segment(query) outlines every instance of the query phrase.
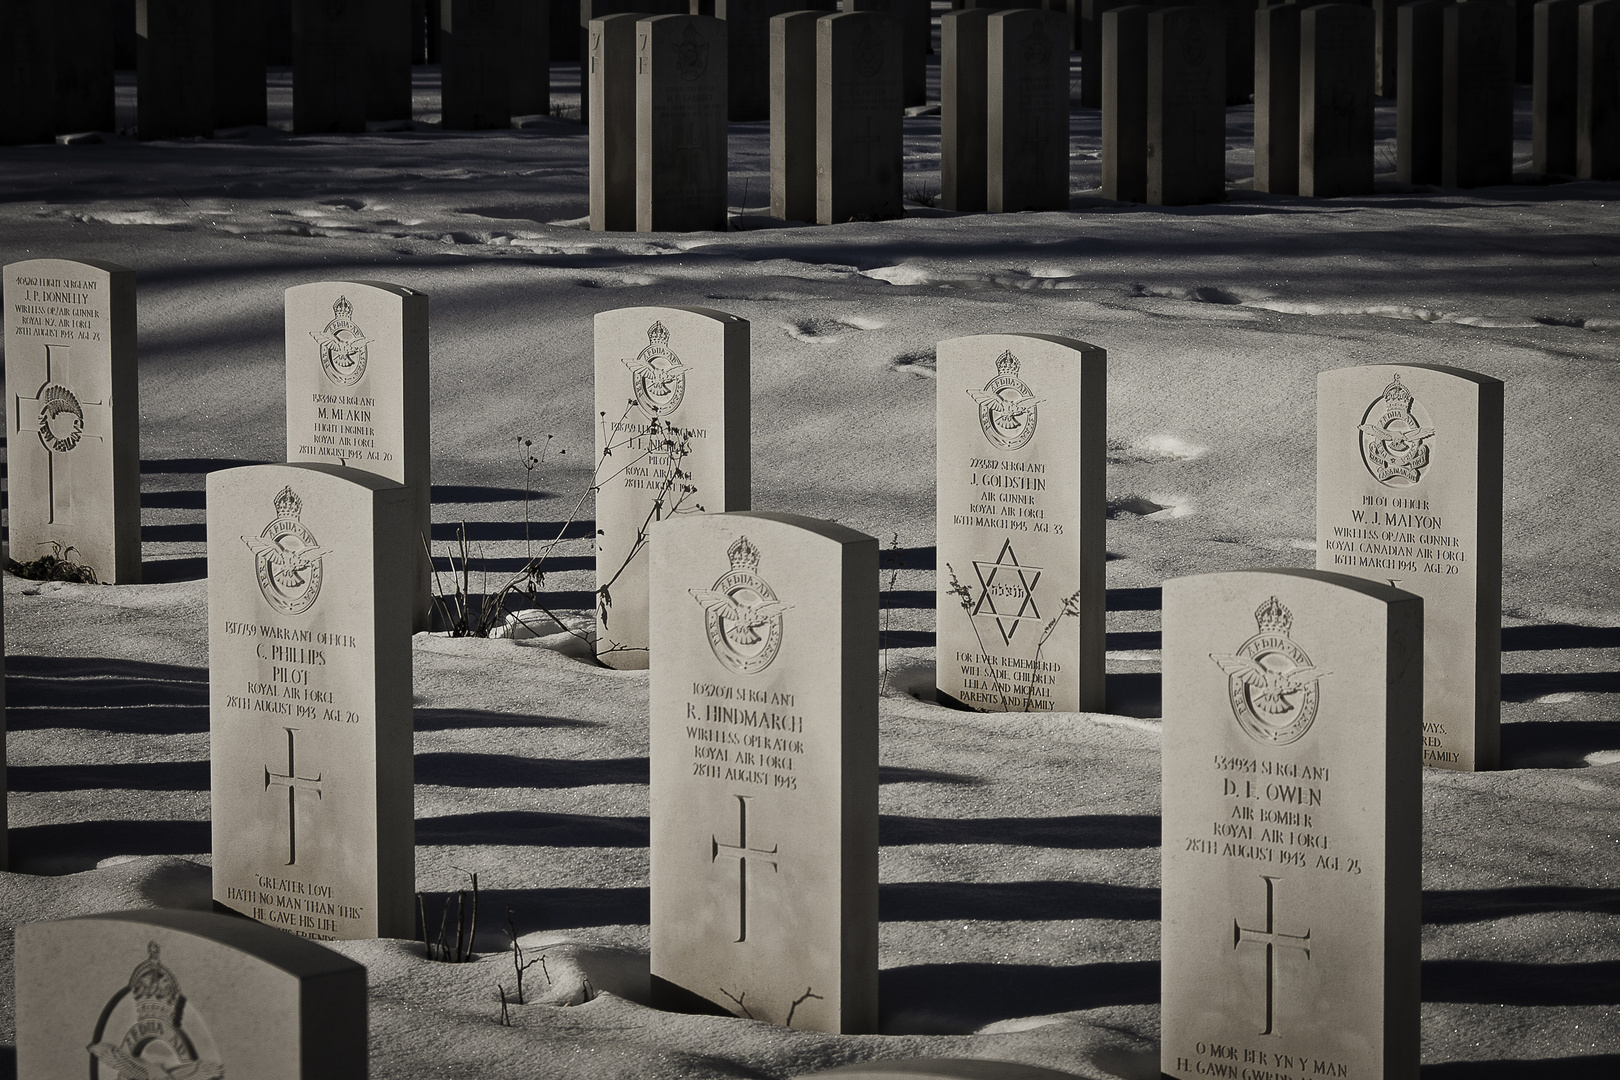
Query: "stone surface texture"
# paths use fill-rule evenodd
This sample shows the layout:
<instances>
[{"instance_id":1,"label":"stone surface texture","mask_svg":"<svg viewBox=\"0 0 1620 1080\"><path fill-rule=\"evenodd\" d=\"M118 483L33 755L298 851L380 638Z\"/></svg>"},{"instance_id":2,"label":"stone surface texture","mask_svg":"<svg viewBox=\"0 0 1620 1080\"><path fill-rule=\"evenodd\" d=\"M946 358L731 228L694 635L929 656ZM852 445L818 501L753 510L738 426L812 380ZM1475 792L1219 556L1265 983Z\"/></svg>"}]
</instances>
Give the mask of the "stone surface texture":
<instances>
[{"instance_id":1,"label":"stone surface texture","mask_svg":"<svg viewBox=\"0 0 1620 1080\"><path fill-rule=\"evenodd\" d=\"M253 466L214 472L207 477L209 693L213 893L215 903L300 936L322 939L412 937L415 931L412 718L411 592L398 586L414 572L410 491L374 474L332 465L287 464Z\"/></svg>"},{"instance_id":2,"label":"stone surface texture","mask_svg":"<svg viewBox=\"0 0 1620 1080\"><path fill-rule=\"evenodd\" d=\"M1069 73L1068 26L1062 13L1035 9L1016 9L992 14L988 19L987 208L990 212L1015 212L1029 210L1067 210L1069 206Z\"/></svg>"},{"instance_id":3,"label":"stone surface texture","mask_svg":"<svg viewBox=\"0 0 1620 1080\"><path fill-rule=\"evenodd\" d=\"M1443 12L1443 96L1441 184L1466 188L1510 184L1513 164L1514 7L1504 0L1472 0L1447 5Z\"/></svg>"},{"instance_id":4,"label":"stone surface texture","mask_svg":"<svg viewBox=\"0 0 1620 1080\"><path fill-rule=\"evenodd\" d=\"M1148 66L1148 203L1156 205L1185 205L1222 200L1224 196L1225 122L1223 12L1215 7L1179 7L1154 11L1149 17Z\"/></svg>"},{"instance_id":5,"label":"stone surface texture","mask_svg":"<svg viewBox=\"0 0 1620 1080\"><path fill-rule=\"evenodd\" d=\"M1499 754L1503 436L1504 383L1479 373L1429 365L1375 365L1326 371L1318 377L1317 568L1388 583L1425 598L1426 640L1422 762L1439 767L1469 771L1496 768Z\"/></svg>"},{"instance_id":6,"label":"stone surface texture","mask_svg":"<svg viewBox=\"0 0 1620 1080\"><path fill-rule=\"evenodd\" d=\"M719 18L690 15L645 16L636 23L635 109L635 167L636 227L638 231L724 231L727 225L727 26Z\"/></svg>"},{"instance_id":7,"label":"stone surface texture","mask_svg":"<svg viewBox=\"0 0 1620 1080\"><path fill-rule=\"evenodd\" d=\"M1581 180L1620 180L1620 81L1611 76L1620 68L1620 0L1593 0L1581 6L1579 18L1579 40L1576 137L1576 174Z\"/></svg>"},{"instance_id":8,"label":"stone surface texture","mask_svg":"<svg viewBox=\"0 0 1620 1080\"><path fill-rule=\"evenodd\" d=\"M877 539L836 524L792 514L686 515L654 526L652 609L654 660L650 674L651 838L651 967L654 1004L702 1008L820 1032L871 1033L877 1026L877 554Z\"/></svg>"},{"instance_id":9,"label":"stone surface texture","mask_svg":"<svg viewBox=\"0 0 1620 1080\"><path fill-rule=\"evenodd\" d=\"M1421 784L1417 751L1423 698L1423 600L1385 585L1317 570L1227 572L1174 579L1164 582L1162 827L1161 1070L1177 1080L1191 1080L1245 1067L1273 1074L1417 1080L1419 1060Z\"/></svg>"},{"instance_id":10,"label":"stone surface texture","mask_svg":"<svg viewBox=\"0 0 1620 1080\"><path fill-rule=\"evenodd\" d=\"M944 13L941 18L941 205L948 209L965 212L986 210L988 92L988 19L991 13L988 8L972 8Z\"/></svg>"},{"instance_id":11,"label":"stone surface texture","mask_svg":"<svg viewBox=\"0 0 1620 1080\"><path fill-rule=\"evenodd\" d=\"M1314 6L1302 12L1300 25L1299 164L1299 195L1320 198L1372 194L1374 127L1373 88L1374 62L1374 18L1370 9L1355 4L1339 3Z\"/></svg>"},{"instance_id":12,"label":"stone surface texture","mask_svg":"<svg viewBox=\"0 0 1620 1080\"><path fill-rule=\"evenodd\" d=\"M214 29L213 4L183 0L138 0L136 11L137 53L137 121L139 138L147 140L211 135L214 130Z\"/></svg>"},{"instance_id":13,"label":"stone surface texture","mask_svg":"<svg viewBox=\"0 0 1620 1080\"><path fill-rule=\"evenodd\" d=\"M1284 3L1265 6L1255 12L1254 153L1253 189L1276 194L1299 194L1300 151L1300 5Z\"/></svg>"},{"instance_id":14,"label":"stone surface texture","mask_svg":"<svg viewBox=\"0 0 1620 1080\"><path fill-rule=\"evenodd\" d=\"M599 312L595 320L596 483L598 660L614 668L639 669L648 667L648 531L657 521L683 514L749 509L750 485L750 323L715 309L695 307L638 307Z\"/></svg>"},{"instance_id":15,"label":"stone surface texture","mask_svg":"<svg viewBox=\"0 0 1620 1080\"><path fill-rule=\"evenodd\" d=\"M106 262L39 259L5 265L3 290L7 409L9 554L24 563L56 553L94 569L102 583L135 584L141 581L139 391L136 345L136 287L134 270Z\"/></svg>"},{"instance_id":16,"label":"stone surface texture","mask_svg":"<svg viewBox=\"0 0 1620 1080\"><path fill-rule=\"evenodd\" d=\"M824 13L805 9L773 16L769 23L771 215L777 219L813 223L815 219L816 59L816 21Z\"/></svg>"},{"instance_id":17,"label":"stone surface texture","mask_svg":"<svg viewBox=\"0 0 1620 1080\"><path fill-rule=\"evenodd\" d=\"M265 1080L363 1080L367 1074L367 969L327 948L272 928L221 914L183 910L141 909L20 925L16 932L16 1047L18 1074L34 1080L79 1080L84 1077L253 1077Z\"/></svg>"},{"instance_id":18,"label":"stone surface texture","mask_svg":"<svg viewBox=\"0 0 1620 1080\"><path fill-rule=\"evenodd\" d=\"M292 0L291 21L293 82L293 129L295 134L357 133L365 130L368 64L363 51L356 55L355 50L367 39L366 0Z\"/></svg>"},{"instance_id":19,"label":"stone surface texture","mask_svg":"<svg viewBox=\"0 0 1620 1080\"><path fill-rule=\"evenodd\" d=\"M511 121L511 76L509 64L512 26L508 0L440 0L440 42L442 73L442 127L446 130L474 130L508 128Z\"/></svg>"},{"instance_id":20,"label":"stone surface texture","mask_svg":"<svg viewBox=\"0 0 1620 1080\"><path fill-rule=\"evenodd\" d=\"M997 334L948 339L937 347L937 685L941 694L983 711L1097 711L1104 703L1103 605L1107 357L1103 349L1073 339L1031 334Z\"/></svg>"},{"instance_id":21,"label":"stone surface texture","mask_svg":"<svg viewBox=\"0 0 1620 1080\"><path fill-rule=\"evenodd\" d=\"M1397 180L1411 184L1438 184L1441 180L1444 87L1443 46L1445 4L1439 0L1419 0L1398 8Z\"/></svg>"},{"instance_id":22,"label":"stone surface texture","mask_svg":"<svg viewBox=\"0 0 1620 1080\"><path fill-rule=\"evenodd\" d=\"M636 81L634 75L637 14L621 13L591 21L586 50L588 72L584 82L596 88L589 96L589 225L593 231L634 231L636 223Z\"/></svg>"}]
</instances>

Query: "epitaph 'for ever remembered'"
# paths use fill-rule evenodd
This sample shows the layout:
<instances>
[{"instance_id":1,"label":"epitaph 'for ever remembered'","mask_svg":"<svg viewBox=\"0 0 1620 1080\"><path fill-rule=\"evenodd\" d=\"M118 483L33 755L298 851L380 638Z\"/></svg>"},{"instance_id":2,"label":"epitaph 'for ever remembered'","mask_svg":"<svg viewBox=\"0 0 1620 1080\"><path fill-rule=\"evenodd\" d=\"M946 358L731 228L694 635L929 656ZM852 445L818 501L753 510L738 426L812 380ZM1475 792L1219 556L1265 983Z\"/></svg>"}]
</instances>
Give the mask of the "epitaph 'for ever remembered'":
<instances>
[{"instance_id":1,"label":"epitaph 'for ever remembered'","mask_svg":"<svg viewBox=\"0 0 1620 1080\"><path fill-rule=\"evenodd\" d=\"M1461 369L1427 365L1376 365L1325 371L1318 377L1317 567L1391 584L1425 599L1426 640L1422 762L1464 771L1496 768L1499 758L1503 420L1503 383L1493 378Z\"/></svg>"},{"instance_id":2,"label":"epitaph 'for ever remembered'","mask_svg":"<svg viewBox=\"0 0 1620 1080\"><path fill-rule=\"evenodd\" d=\"M595 318L597 659L620 670L648 667L648 536L651 525L675 515L748 509L750 494L750 323L715 309L697 307L643 307L602 311Z\"/></svg>"},{"instance_id":3,"label":"epitaph 'for ever remembered'","mask_svg":"<svg viewBox=\"0 0 1620 1080\"><path fill-rule=\"evenodd\" d=\"M208 474L207 495L213 891L215 903L301 936L325 940L411 936L415 925L412 724L411 590L399 587L415 571L411 493L407 488L367 472L330 465L288 464L244 467Z\"/></svg>"},{"instance_id":4,"label":"epitaph 'for ever remembered'","mask_svg":"<svg viewBox=\"0 0 1620 1080\"><path fill-rule=\"evenodd\" d=\"M1002 334L952 338L938 343L937 439L937 683L940 693L975 708L990 711L1097 711L1104 703L1104 467L1106 415L1106 351L1084 342L1046 335Z\"/></svg>"},{"instance_id":5,"label":"epitaph 'for ever remembered'","mask_svg":"<svg viewBox=\"0 0 1620 1080\"><path fill-rule=\"evenodd\" d=\"M253 1077L262 1080L364 1080L368 1072L366 968L327 948L268 927L214 912L146 909L19 925L16 940L16 1034L18 1074L34 1080L189 1078Z\"/></svg>"},{"instance_id":6,"label":"epitaph 'for ever remembered'","mask_svg":"<svg viewBox=\"0 0 1620 1080\"><path fill-rule=\"evenodd\" d=\"M339 464L383 476L410 489L413 510L412 529L406 540L415 547L414 629L429 630L429 541L431 536L430 413L428 398L428 296L395 284L371 281L328 281L295 286L285 292L287 461Z\"/></svg>"},{"instance_id":7,"label":"epitaph 'for ever remembered'","mask_svg":"<svg viewBox=\"0 0 1620 1080\"><path fill-rule=\"evenodd\" d=\"M1389 586L1322 571L1288 570L1208 574L1165 581L1163 615L1162 1071L1179 1080L1238 1074L1242 1070L1282 1080L1343 1076L1360 1080L1417 1080L1419 1059L1421 788L1417 751L1423 699L1423 600Z\"/></svg>"},{"instance_id":8,"label":"epitaph 'for ever remembered'","mask_svg":"<svg viewBox=\"0 0 1620 1080\"><path fill-rule=\"evenodd\" d=\"M22 563L55 553L92 567L102 582L125 584L140 582L139 485L139 421L135 271L107 262L40 259L5 265L3 285L9 486L9 548L11 557Z\"/></svg>"},{"instance_id":9,"label":"epitaph 'for ever remembered'","mask_svg":"<svg viewBox=\"0 0 1620 1080\"><path fill-rule=\"evenodd\" d=\"M795 515L739 513L680 517L654 527L651 607L654 655L649 681L651 784L651 968L654 1005L667 1008L722 1012L787 1026L833 1033L873 1033L877 1017L877 540L836 524Z\"/></svg>"}]
</instances>

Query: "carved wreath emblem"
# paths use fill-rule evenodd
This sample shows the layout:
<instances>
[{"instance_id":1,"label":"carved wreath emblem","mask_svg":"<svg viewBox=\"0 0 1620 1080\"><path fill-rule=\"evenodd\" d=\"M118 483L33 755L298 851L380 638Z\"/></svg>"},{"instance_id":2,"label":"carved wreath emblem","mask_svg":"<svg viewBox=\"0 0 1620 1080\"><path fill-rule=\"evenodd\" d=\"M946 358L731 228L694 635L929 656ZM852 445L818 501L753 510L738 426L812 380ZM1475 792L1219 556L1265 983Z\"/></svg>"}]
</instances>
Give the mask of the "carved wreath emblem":
<instances>
[{"instance_id":1,"label":"carved wreath emblem","mask_svg":"<svg viewBox=\"0 0 1620 1080\"><path fill-rule=\"evenodd\" d=\"M1019 377L1020 360L1008 349L996 361L997 375L981 390L968 389L968 393L978 405L981 429L991 444L1002 450L1017 450L1026 445L1035 432L1038 419L1037 406L1042 402Z\"/></svg>"},{"instance_id":2,"label":"carved wreath emblem","mask_svg":"<svg viewBox=\"0 0 1620 1080\"><path fill-rule=\"evenodd\" d=\"M333 306L334 318L319 332L311 332L311 336L318 344L320 360L324 372L335 383L346 386L354 385L364 376L368 360L368 346L370 341L352 319L352 305L341 295Z\"/></svg>"},{"instance_id":3,"label":"carved wreath emblem","mask_svg":"<svg viewBox=\"0 0 1620 1080\"><path fill-rule=\"evenodd\" d=\"M38 436L47 450L56 453L68 453L78 445L83 434L85 417L82 406L74 393L66 387L52 383L43 388L39 394L40 412L38 423Z\"/></svg>"},{"instance_id":4,"label":"carved wreath emblem","mask_svg":"<svg viewBox=\"0 0 1620 1080\"><path fill-rule=\"evenodd\" d=\"M298 615L310 609L318 597L323 579L322 560L334 550L320 548L313 534L300 520L302 501L288 485L274 499L276 517L258 537L242 536L244 542L255 555L257 583L264 598L276 611L289 615Z\"/></svg>"},{"instance_id":5,"label":"carved wreath emblem","mask_svg":"<svg viewBox=\"0 0 1620 1080\"><path fill-rule=\"evenodd\" d=\"M1254 612L1259 631L1232 654L1210 653L1210 657L1228 674L1228 699L1238 724L1255 742L1270 746L1287 745L1302 737L1316 718L1319 700L1319 680L1332 673L1314 666L1305 651L1287 636L1293 622L1290 610L1273 595Z\"/></svg>"},{"instance_id":6,"label":"carved wreath emblem","mask_svg":"<svg viewBox=\"0 0 1620 1080\"><path fill-rule=\"evenodd\" d=\"M1435 429L1427 423L1428 416L1396 374L1380 396L1367 409L1359 428L1363 460L1370 474L1382 484L1391 487L1411 486L1419 482L1430 460L1430 447L1424 444L1435 435ZM1423 411L1422 421L1414 414L1414 409Z\"/></svg>"},{"instance_id":7,"label":"carved wreath emblem","mask_svg":"<svg viewBox=\"0 0 1620 1080\"><path fill-rule=\"evenodd\" d=\"M688 21L681 40L676 45L677 60L676 69L678 76L684 81L695 81L703 75L707 66L709 44L701 39L694 23Z\"/></svg>"},{"instance_id":8,"label":"carved wreath emblem","mask_svg":"<svg viewBox=\"0 0 1620 1080\"><path fill-rule=\"evenodd\" d=\"M884 48L882 39L868 22L862 29L855 45L855 65L858 75L865 80L874 77L884 68Z\"/></svg>"},{"instance_id":9,"label":"carved wreath emblem","mask_svg":"<svg viewBox=\"0 0 1620 1080\"><path fill-rule=\"evenodd\" d=\"M632 375L632 387L636 402L650 420L666 416L679 407L684 397L686 367L669 347L669 330L660 322L656 322L647 330L649 344L633 359L621 359Z\"/></svg>"},{"instance_id":10,"label":"carved wreath emblem","mask_svg":"<svg viewBox=\"0 0 1620 1080\"><path fill-rule=\"evenodd\" d=\"M714 655L726 668L739 674L757 674L769 666L780 650L783 630L783 613L789 606L782 603L767 582L756 573L761 554L745 537L741 537L726 551L732 568L717 580L711 589L694 589L688 591L705 610L707 636Z\"/></svg>"}]
</instances>

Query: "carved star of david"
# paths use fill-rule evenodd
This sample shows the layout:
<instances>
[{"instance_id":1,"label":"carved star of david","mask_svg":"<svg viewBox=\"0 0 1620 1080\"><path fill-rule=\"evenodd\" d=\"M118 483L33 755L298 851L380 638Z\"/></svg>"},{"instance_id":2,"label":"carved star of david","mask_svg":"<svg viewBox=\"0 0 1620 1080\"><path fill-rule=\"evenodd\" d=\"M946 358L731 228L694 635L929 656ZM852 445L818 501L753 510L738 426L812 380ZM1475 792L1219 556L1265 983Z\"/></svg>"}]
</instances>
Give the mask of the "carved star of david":
<instances>
[{"instance_id":1,"label":"carved star of david","mask_svg":"<svg viewBox=\"0 0 1620 1080\"><path fill-rule=\"evenodd\" d=\"M1005 644L1009 646L1019 623L1025 621L1040 622L1040 616L1033 592L1044 568L1020 565L1008 539L993 563L975 560L974 564L981 586L981 595L971 612L975 616L986 615L994 618ZM1021 597L1002 596L1003 609L998 609L993 589L1000 574L1004 588L1015 579L1022 593ZM1010 610L1016 604L1017 611Z\"/></svg>"}]
</instances>

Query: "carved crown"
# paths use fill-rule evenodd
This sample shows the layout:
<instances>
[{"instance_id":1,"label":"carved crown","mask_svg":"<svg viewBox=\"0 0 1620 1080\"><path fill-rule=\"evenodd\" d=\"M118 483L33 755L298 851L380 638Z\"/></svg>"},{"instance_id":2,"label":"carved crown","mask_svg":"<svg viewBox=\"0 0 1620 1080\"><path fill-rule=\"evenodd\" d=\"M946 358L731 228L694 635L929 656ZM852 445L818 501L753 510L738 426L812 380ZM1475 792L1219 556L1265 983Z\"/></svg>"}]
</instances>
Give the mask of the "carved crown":
<instances>
[{"instance_id":1,"label":"carved crown","mask_svg":"<svg viewBox=\"0 0 1620 1080\"><path fill-rule=\"evenodd\" d=\"M1022 362L1009 350L1003 352L996 362L996 366L999 376L1012 376L1017 374Z\"/></svg>"},{"instance_id":2,"label":"carved crown","mask_svg":"<svg viewBox=\"0 0 1620 1080\"><path fill-rule=\"evenodd\" d=\"M760 552L744 537L739 538L727 551L728 558L734 571L755 572L760 562Z\"/></svg>"},{"instance_id":3,"label":"carved crown","mask_svg":"<svg viewBox=\"0 0 1620 1080\"><path fill-rule=\"evenodd\" d=\"M160 946L155 942L148 942L148 959L136 966L129 980L130 992L141 1020L160 1020L172 1025L179 1009L180 989L174 975L160 963Z\"/></svg>"},{"instance_id":4,"label":"carved crown","mask_svg":"<svg viewBox=\"0 0 1620 1080\"><path fill-rule=\"evenodd\" d=\"M1276 633L1286 636L1291 628L1292 620L1291 612L1273 595L1255 611L1255 617L1260 631L1264 633Z\"/></svg>"},{"instance_id":5,"label":"carved crown","mask_svg":"<svg viewBox=\"0 0 1620 1080\"><path fill-rule=\"evenodd\" d=\"M663 324L655 321L649 329L648 334L649 343L658 346L666 345L669 339L669 332Z\"/></svg>"},{"instance_id":6,"label":"carved crown","mask_svg":"<svg viewBox=\"0 0 1620 1080\"><path fill-rule=\"evenodd\" d=\"M1412 393L1401 383L1399 374L1395 374L1391 383L1384 389L1383 396L1385 400L1398 406L1409 405L1413 399Z\"/></svg>"},{"instance_id":7,"label":"carved crown","mask_svg":"<svg viewBox=\"0 0 1620 1080\"><path fill-rule=\"evenodd\" d=\"M352 304L341 294L333 306L333 311L335 316L341 319L348 319L352 313Z\"/></svg>"},{"instance_id":8,"label":"carved crown","mask_svg":"<svg viewBox=\"0 0 1620 1080\"><path fill-rule=\"evenodd\" d=\"M275 497L274 506L279 517L296 517L301 513L302 501L293 491L289 485L283 488L281 492Z\"/></svg>"}]
</instances>

